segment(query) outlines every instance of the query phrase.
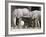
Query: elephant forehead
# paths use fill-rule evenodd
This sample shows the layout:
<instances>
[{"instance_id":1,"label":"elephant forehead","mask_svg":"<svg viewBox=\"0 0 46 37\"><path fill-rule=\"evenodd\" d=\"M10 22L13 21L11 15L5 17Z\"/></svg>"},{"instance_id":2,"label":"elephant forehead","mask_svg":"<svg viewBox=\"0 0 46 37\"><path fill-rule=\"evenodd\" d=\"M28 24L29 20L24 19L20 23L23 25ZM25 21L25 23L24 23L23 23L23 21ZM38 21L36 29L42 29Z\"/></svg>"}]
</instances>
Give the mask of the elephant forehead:
<instances>
[{"instance_id":1,"label":"elephant forehead","mask_svg":"<svg viewBox=\"0 0 46 37\"><path fill-rule=\"evenodd\" d=\"M36 14L39 15L42 13L40 11L34 10L36 11L32 11L34 15Z\"/></svg>"},{"instance_id":2,"label":"elephant forehead","mask_svg":"<svg viewBox=\"0 0 46 37\"><path fill-rule=\"evenodd\" d=\"M14 13L12 14L17 16L17 10L16 8L13 12Z\"/></svg>"}]
</instances>

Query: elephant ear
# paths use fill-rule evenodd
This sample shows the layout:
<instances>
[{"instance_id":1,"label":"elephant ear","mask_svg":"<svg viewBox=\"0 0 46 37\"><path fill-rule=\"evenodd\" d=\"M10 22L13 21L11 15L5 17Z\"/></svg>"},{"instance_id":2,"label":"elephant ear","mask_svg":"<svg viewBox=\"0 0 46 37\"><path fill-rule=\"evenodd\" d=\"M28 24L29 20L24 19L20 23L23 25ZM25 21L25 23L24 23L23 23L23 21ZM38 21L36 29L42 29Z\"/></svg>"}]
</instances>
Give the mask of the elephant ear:
<instances>
[{"instance_id":1,"label":"elephant ear","mask_svg":"<svg viewBox=\"0 0 46 37\"><path fill-rule=\"evenodd\" d=\"M23 16L23 12L22 9L18 9L17 12L17 17L19 18Z\"/></svg>"},{"instance_id":2,"label":"elephant ear","mask_svg":"<svg viewBox=\"0 0 46 37\"><path fill-rule=\"evenodd\" d=\"M29 10L27 8L23 8L23 16L29 16Z\"/></svg>"}]
</instances>

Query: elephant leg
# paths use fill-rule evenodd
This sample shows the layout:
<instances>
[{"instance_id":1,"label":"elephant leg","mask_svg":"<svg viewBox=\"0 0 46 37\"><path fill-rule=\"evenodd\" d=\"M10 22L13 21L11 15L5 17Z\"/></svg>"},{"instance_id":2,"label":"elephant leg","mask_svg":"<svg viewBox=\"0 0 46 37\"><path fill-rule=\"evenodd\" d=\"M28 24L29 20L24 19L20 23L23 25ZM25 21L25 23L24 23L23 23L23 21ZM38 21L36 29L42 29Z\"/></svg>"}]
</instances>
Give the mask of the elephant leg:
<instances>
[{"instance_id":1,"label":"elephant leg","mask_svg":"<svg viewBox=\"0 0 46 37\"><path fill-rule=\"evenodd\" d=\"M20 29L23 28L23 25L21 24L22 18L19 18L19 25L18 25Z\"/></svg>"},{"instance_id":2,"label":"elephant leg","mask_svg":"<svg viewBox=\"0 0 46 37\"><path fill-rule=\"evenodd\" d=\"M36 17L35 22L35 27L37 27L38 23L38 19Z\"/></svg>"},{"instance_id":3,"label":"elephant leg","mask_svg":"<svg viewBox=\"0 0 46 37\"><path fill-rule=\"evenodd\" d=\"M38 27L40 27L40 23L38 19Z\"/></svg>"},{"instance_id":4,"label":"elephant leg","mask_svg":"<svg viewBox=\"0 0 46 37\"><path fill-rule=\"evenodd\" d=\"M14 19L14 25L16 25L16 16Z\"/></svg>"}]
</instances>

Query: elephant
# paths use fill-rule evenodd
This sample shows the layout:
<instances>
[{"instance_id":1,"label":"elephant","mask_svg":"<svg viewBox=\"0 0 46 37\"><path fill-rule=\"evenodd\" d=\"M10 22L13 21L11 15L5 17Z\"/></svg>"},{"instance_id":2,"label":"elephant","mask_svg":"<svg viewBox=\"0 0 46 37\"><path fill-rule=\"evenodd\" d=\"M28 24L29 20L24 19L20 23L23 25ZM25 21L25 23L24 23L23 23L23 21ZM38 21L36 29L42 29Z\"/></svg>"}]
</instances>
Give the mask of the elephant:
<instances>
[{"instance_id":1,"label":"elephant","mask_svg":"<svg viewBox=\"0 0 46 37\"><path fill-rule=\"evenodd\" d=\"M33 27L35 26L35 27L40 27L41 24L40 23L41 23L41 12L37 10L31 11L29 9L26 8L18 8L18 9L14 9L14 10L12 14L13 15L13 21L15 26L16 26L16 24L19 25L20 28L22 26L21 24L22 24L22 21L24 23L23 26L24 26L25 22L22 20L22 17L29 17L30 18L31 17L31 19L28 21L31 22L32 24L29 25L32 25ZM33 25L35 25L33 26ZM16 19L17 18L17 19ZM20 25L21 25L21 26Z\"/></svg>"},{"instance_id":2,"label":"elephant","mask_svg":"<svg viewBox=\"0 0 46 37\"><path fill-rule=\"evenodd\" d=\"M29 10L26 8L21 8L23 9L19 8L17 10L16 8L13 12L13 18L14 20L13 19L14 23L15 26L17 21L18 23L16 24L19 24L20 27L20 22L23 21L24 22L21 17L25 17L23 16L28 17L29 15ZM15 18L20 19L16 21L15 19L17 19Z\"/></svg>"},{"instance_id":3,"label":"elephant","mask_svg":"<svg viewBox=\"0 0 46 37\"><path fill-rule=\"evenodd\" d=\"M33 13L32 19L35 21L33 22L35 27L40 27L41 26L40 22L41 24L41 12L37 10L31 12Z\"/></svg>"}]
</instances>

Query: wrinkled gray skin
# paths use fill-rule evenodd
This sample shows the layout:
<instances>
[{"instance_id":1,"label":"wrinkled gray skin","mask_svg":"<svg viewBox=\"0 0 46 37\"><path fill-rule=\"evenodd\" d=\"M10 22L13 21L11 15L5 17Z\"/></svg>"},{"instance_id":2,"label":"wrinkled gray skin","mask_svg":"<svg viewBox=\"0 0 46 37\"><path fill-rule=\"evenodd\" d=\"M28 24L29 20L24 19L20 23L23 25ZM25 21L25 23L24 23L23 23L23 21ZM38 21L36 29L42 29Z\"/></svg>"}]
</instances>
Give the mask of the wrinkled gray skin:
<instances>
[{"instance_id":1,"label":"wrinkled gray skin","mask_svg":"<svg viewBox=\"0 0 46 37\"><path fill-rule=\"evenodd\" d=\"M23 17L24 16L28 16L33 18L31 19L35 19L35 27L37 27L37 25L40 26L39 19L39 18L41 15L40 11L37 11L37 10L30 12L32 11L28 11L30 10L26 8L21 9L20 8L16 9L13 11L13 17L14 21L13 19L15 26L16 24L16 17L19 18ZM20 21L20 20L19 19L19 21Z\"/></svg>"},{"instance_id":2,"label":"wrinkled gray skin","mask_svg":"<svg viewBox=\"0 0 46 37\"><path fill-rule=\"evenodd\" d=\"M41 21L41 12L36 10L31 12L33 13L32 16L33 14L32 19L35 19L35 27L38 27L36 26L40 27L40 25L39 18Z\"/></svg>"},{"instance_id":3,"label":"wrinkled gray skin","mask_svg":"<svg viewBox=\"0 0 46 37\"><path fill-rule=\"evenodd\" d=\"M17 17L18 18L25 16L29 16L29 10L26 8L21 9L19 8L20 9L15 9L13 13L13 15Z\"/></svg>"}]
</instances>

